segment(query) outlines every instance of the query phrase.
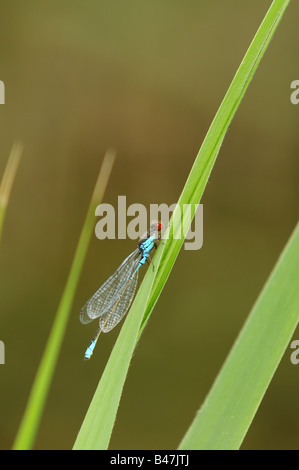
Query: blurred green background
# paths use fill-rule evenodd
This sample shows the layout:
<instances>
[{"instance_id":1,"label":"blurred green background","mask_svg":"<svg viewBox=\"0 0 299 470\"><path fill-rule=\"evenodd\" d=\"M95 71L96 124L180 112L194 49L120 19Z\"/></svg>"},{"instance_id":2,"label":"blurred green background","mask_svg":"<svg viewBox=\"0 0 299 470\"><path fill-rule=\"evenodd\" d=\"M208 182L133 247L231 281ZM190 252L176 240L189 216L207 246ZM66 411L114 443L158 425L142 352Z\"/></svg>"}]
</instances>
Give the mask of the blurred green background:
<instances>
[{"instance_id":1,"label":"blurred green background","mask_svg":"<svg viewBox=\"0 0 299 470\"><path fill-rule=\"evenodd\" d=\"M0 367L0 448L11 448L66 280L96 178L107 146L117 149L117 158L104 202L116 205L118 195L127 195L127 204L173 203L177 200L204 136L244 54L271 2L262 0L248 2L209 0L95 1L12 1L1 3L0 30L0 78L6 86L6 104L0 107L0 176L3 172L13 142L18 138L24 143L24 152L12 192L0 247L0 293L1 299L0 338L6 346L6 364ZM290 103L290 83L298 77L298 2L291 2L228 132L204 195L204 244L200 251L182 251L133 357L111 442L111 449L175 449L210 388L253 304L297 221L298 213L298 107ZM81 306L136 245L132 240L98 240L93 236L72 311L64 343L35 445L36 449L71 448L120 328L102 337L90 363L83 362L83 354L96 328L96 323L83 327L78 317ZM291 365L289 348L267 392L243 445L244 449L299 449L299 366Z\"/></svg>"}]
</instances>

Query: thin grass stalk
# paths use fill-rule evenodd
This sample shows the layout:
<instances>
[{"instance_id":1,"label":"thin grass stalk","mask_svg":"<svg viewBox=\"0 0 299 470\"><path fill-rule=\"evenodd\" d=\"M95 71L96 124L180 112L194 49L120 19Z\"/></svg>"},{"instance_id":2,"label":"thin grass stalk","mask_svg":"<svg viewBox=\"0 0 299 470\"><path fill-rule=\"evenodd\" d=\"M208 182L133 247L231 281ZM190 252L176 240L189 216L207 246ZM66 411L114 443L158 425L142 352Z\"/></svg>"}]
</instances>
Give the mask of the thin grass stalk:
<instances>
[{"instance_id":1,"label":"thin grass stalk","mask_svg":"<svg viewBox=\"0 0 299 470\"><path fill-rule=\"evenodd\" d=\"M174 239L172 234L173 230L173 216L169 227L170 236L164 244L160 245L155 256L155 273L149 270L146 274L117 340L86 415L74 445L74 449L104 449L108 447L130 361L140 335L167 280L183 243L184 239ZM274 33L289 1L274 0L250 46L212 123L193 166L178 203L180 209L186 204L191 204L194 215L195 205L199 203L205 188L227 130ZM190 223L182 216L182 223L186 234Z\"/></svg>"}]
</instances>

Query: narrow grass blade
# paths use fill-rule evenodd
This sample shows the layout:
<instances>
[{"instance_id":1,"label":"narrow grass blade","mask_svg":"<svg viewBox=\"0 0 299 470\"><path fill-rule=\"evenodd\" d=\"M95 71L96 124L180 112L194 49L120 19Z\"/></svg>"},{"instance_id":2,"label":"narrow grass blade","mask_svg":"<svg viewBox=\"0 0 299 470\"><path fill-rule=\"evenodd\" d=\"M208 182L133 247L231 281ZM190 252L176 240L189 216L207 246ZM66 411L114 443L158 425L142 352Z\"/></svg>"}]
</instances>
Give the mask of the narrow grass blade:
<instances>
[{"instance_id":1,"label":"narrow grass blade","mask_svg":"<svg viewBox=\"0 0 299 470\"><path fill-rule=\"evenodd\" d=\"M214 449L231 450L239 448L243 440L274 374L288 345L299 320L299 224L298 224L270 277L263 289L251 313L202 407L187 432L179 448L184 449Z\"/></svg>"},{"instance_id":2,"label":"narrow grass blade","mask_svg":"<svg viewBox=\"0 0 299 470\"><path fill-rule=\"evenodd\" d=\"M0 186L0 239L2 232L4 219L10 195L12 187L22 154L23 148L22 144L18 142L15 142L10 153L6 168L5 169Z\"/></svg>"},{"instance_id":3,"label":"narrow grass blade","mask_svg":"<svg viewBox=\"0 0 299 470\"><path fill-rule=\"evenodd\" d=\"M183 215L183 208L184 204L192 204L192 216L194 215L195 207L200 201L224 138L227 130L258 66L290 0L285 1L281 0L275 0L268 11L249 48L244 57L207 133L190 173L173 215L173 219L176 217L181 217L181 224L184 229L184 233L187 233L189 226ZM156 278L154 284L142 324L142 330L145 325L147 318L156 302L165 283L171 271L173 265L184 241L184 238L178 239L174 239L172 235L173 227L173 223L171 220L169 231L171 235L163 247L163 255L161 252L161 264Z\"/></svg>"},{"instance_id":4,"label":"narrow grass blade","mask_svg":"<svg viewBox=\"0 0 299 470\"><path fill-rule=\"evenodd\" d=\"M73 449L106 449L108 446L129 365L134 349L142 331L170 273L184 239L175 239L173 235L173 219L178 215L181 219L185 234L190 224L185 218L181 210L184 204L192 204L194 216L195 204L199 203L227 130L261 59L269 43L289 1L275 0L269 10L250 46L217 113L214 119L198 154L180 198L169 227L169 237L164 244L160 245L155 256L155 272L148 270L115 345L81 427Z\"/></svg>"},{"instance_id":5,"label":"narrow grass blade","mask_svg":"<svg viewBox=\"0 0 299 470\"><path fill-rule=\"evenodd\" d=\"M81 233L73 261L68 278L44 352L31 391L27 406L14 444L13 449L30 449L34 441L54 371L58 357L71 308L74 296L93 229L94 225L94 215L96 206L101 202L106 188L115 158L114 152L108 151L105 156L97 182L95 187L84 224Z\"/></svg>"}]
</instances>

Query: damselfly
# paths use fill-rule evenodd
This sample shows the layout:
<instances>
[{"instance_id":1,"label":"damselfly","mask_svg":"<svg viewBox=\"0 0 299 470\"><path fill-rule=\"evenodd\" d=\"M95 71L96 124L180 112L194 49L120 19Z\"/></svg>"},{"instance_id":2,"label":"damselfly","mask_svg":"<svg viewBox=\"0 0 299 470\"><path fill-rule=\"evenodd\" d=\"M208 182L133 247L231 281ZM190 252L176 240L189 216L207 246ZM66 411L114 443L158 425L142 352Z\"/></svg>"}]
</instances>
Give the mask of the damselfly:
<instances>
[{"instance_id":1,"label":"damselfly","mask_svg":"<svg viewBox=\"0 0 299 470\"><path fill-rule=\"evenodd\" d=\"M85 360L89 360L92 355L99 336L101 332L108 332L114 328L121 320L127 312L133 299L137 285L139 269L146 261L151 260L150 253L154 247L156 249L160 241L162 225L160 222L156 222L151 225L149 232L139 242L136 249L128 256L118 268L102 285L86 303L83 307L80 313L80 320L84 325L99 317L99 327L85 353Z\"/></svg>"}]
</instances>

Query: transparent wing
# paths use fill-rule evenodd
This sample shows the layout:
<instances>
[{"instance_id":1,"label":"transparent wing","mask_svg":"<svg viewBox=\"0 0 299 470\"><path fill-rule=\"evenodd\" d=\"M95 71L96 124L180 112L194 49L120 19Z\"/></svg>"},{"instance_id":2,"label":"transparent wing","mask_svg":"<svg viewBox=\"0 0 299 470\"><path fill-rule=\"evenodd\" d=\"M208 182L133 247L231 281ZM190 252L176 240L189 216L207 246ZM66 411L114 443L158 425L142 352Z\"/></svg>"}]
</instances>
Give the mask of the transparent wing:
<instances>
[{"instance_id":1,"label":"transparent wing","mask_svg":"<svg viewBox=\"0 0 299 470\"><path fill-rule=\"evenodd\" d=\"M131 275L138 264L138 258L136 259L138 252L138 248L129 255L117 269L102 285L86 303L81 310L80 315L80 319L81 323L86 324L103 315L114 305L122 293Z\"/></svg>"},{"instance_id":2,"label":"transparent wing","mask_svg":"<svg viewBox=\"0 0 299 470\"><path fill-rule=\"evenodd\" d=\"M136 259L134 265L132 272L134 273L132 277L128 279L122 290L117 298L115 298L115 302L113 303L105 314L100 317L99 324L101 330L106 333L113 329L121 320L127 312L131 304L134 297L137 285L138 279L139 270L135 271L140 260Z\"/></svg>"}]
</instances>

